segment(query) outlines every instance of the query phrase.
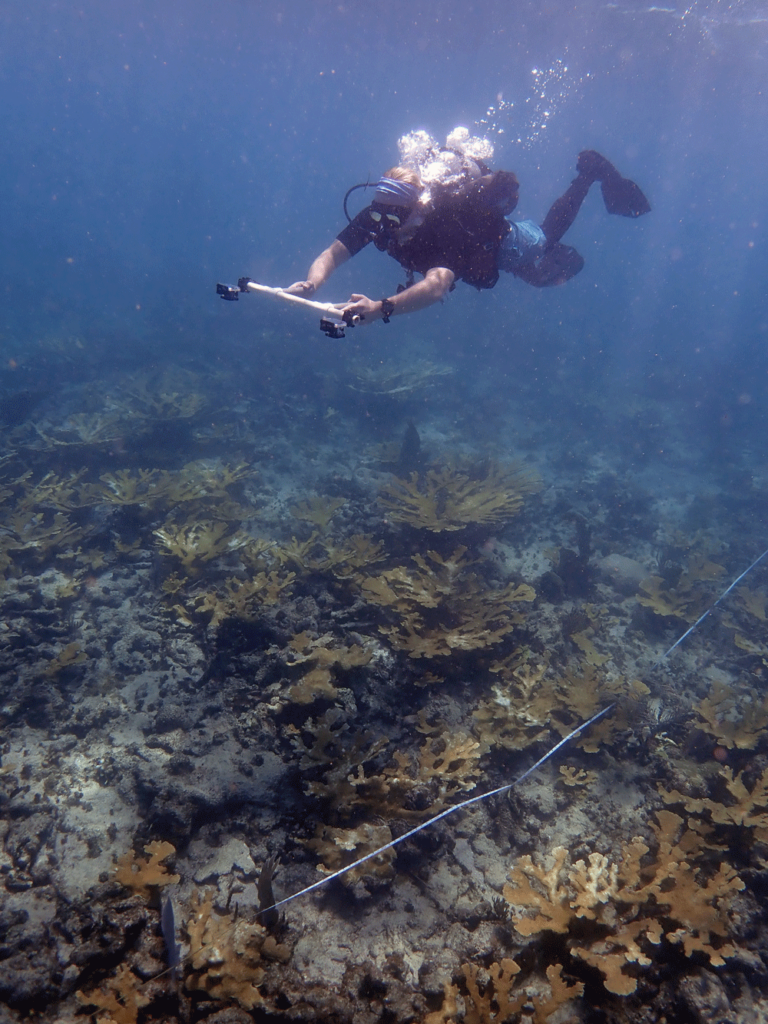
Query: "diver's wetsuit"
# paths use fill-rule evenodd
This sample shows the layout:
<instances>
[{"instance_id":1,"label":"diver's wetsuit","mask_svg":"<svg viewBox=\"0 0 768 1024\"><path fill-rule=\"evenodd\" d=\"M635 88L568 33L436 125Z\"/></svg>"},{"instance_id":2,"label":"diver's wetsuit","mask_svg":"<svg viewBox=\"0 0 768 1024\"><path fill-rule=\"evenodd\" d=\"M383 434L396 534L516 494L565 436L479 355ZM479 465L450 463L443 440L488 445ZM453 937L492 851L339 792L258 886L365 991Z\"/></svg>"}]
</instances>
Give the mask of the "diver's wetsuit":
<instances>
[{"instance_id":1,"label":"diver's wetsuit","mask_svg":"<svg viewBox=\"0 0 768 1024\"><path fill-rule=\"evenodd\" d=\"M651 210L639 187L624 177L604 157L593 151L582 151L577 162L577 175L565 193L552 205L540 229L530 221L511 223L507 218L517 203L518 181L512 172L498 171L481 177L456 190L447 190L438 195L414 231L407 220L402 229L389 229L385 218L376 218L376 203L364 209L336 237L353 256L372 241L409 272L425 275L432 268L443 267L452 271L456 278L484 290L495 286L501 268L538 288L563 283L579 273L585 263L576 250L559 242L572 223L593 182L600 181L607 212L635 218Z\"/></svg>"},{"instance_id":2,"label":"diver's wetsuit","mask_svg":"<svg viewBox=\"0 0 768 1024\"><path fill-rule=\"evenodd\" d=\"M405 230L388 229L386 222L374 220L375 205L366 207L336 236L353 256L372 241L396 260L407 272L425 275L433 267L443 267L452 271L457 281L462 280L480 289L493 287L499 278L498 255L503 240L511 228L500 209L482 209L463 191L442 196L426 212L422 221L409 238L407 222Z\"/></svg>"}]
</instances>

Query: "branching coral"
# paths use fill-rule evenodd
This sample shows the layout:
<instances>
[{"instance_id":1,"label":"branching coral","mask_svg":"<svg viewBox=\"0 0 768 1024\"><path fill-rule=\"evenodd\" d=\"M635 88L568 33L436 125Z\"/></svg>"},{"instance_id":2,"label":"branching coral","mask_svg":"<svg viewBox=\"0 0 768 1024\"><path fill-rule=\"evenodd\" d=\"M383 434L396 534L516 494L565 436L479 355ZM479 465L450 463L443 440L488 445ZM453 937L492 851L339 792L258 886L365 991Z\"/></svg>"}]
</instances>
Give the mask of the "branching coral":
<instances>
[{"instance_id":1,"label":"branching coral","mask_svg":"<svg viewBox=\"0 0 768 1024\"><path fill-rule=\"evenodd\" d=\"M336 546L314 530L306 541L300 542L294 537L289 544L275 547L273 555L280 564L293 563L305 572L318 573L329 573L339 579L347 579L383 558L383 546L366 535L353 535Z\"/></svg>"},{"instance_id":2,"label":"branching coral","mask_svg":"<svg viewBox=\"0 0 768 1024\"><path fill-rule=\"evenodd\" d=\"M147 896L151 887L179 883L180 875L170 874L162 862L176 852L173 844L163 841L154 841L143 847L145 852L150 855L148 859L135 859L133 852L128 852L119 860L114 876L118 882Z\"/></svg>"},{"instance_id":3,"label":"branching coral","mask_svg":"<svg viewBox=\"0 0 768 1024\"><path fill-rule=\"evenodd\" d=\"M25 490L17 505L19 509L31 510L35 507L45 507L63 510L70 510L77 507L82 503L79 498L80 490L80 483L86 471L83 469L72 473L66 478L62 478L53 472L49 472L43 476L39 482L35 484L30 483L31 472L26 473L15 483L24 485Z\"/></svg>"},{"instance_id":4,"label":"branching coral","mask_svg":"<svg viewBox=\"0 0 768 1024\"><path fill-rule=\"evenodd\" d=\"M244 534L234 531L230 524L204 520L179 527L169 524L153 532L167 555L177 558L188 570L194 570L198 562L211 560L232 552L247 544L249 538Z\"/></svg>"},{"instance_id":5,"label":"branching coral","mask_svg":"<svg viewBox=\"0 0 768 1024\"><path fill-rule=\"evenodd\" d=\"M491 663L491 672L499 676L499 682L493 685L491 698L480 702L473 715L475 733L480 738L483 752L499 747L510 750L522 749L546 737L552 709L556 702L556 689L553 681L544 678L548 667L548 658L533 660L525 650L518 650L504 659Z\"/></svg>"},{"instance_id":6,"label":"branching coral","mask_svg":"<svg viewBox=\"0 0 768 1024\"><path fill-rule=\"evenodd\" d=\"M235 1000L245 1011L266 1005L259 988L265 977L263 963L267 959L285 962L290 958L290 948L277 942L261 925L240 919L234 921L227 915L219 915L213 911L213 898L210 893L204 896L198 893L192 915L185 926L189 941L192 973L185 978L185 987L191 991L201 991L216 999Z\"/></svg>"},{"instance_id":7,"label":"branching coral","mask_svg":"<svg viewBox=\"0 0 768 1024\"><path fill-rule=\"evenodd\" d=\"M463 1024L503 1024L525 1009L525 1019L534 1024L545 1024L553 1014L567 1003L583 994L584 984L579 982L569 985L562 977L562 966L554 963L548 967L546 973L550 991L548 995L532 994L528 986L516 985L521 968L513 959L504 959L484 969L475 964L467 963L461 966L466 990ZM459 987L446 982L443 1007L425 1017L425 1024L456 1024Z\"/></svg>"},{"instance_id":8,"label":"branching coral","mask_svg":"<svg viewBox=\"0 0 768 1024\"><path fill-rule=\"evenodd\" d=\"M76 996L83 1005L96 1007L107 1012L107 1016L98 1018L98 1024L136 1024L140 1009L148 1005L151 999L142 992L143 984L127 965L121 964L117 969L114 978L108 979L105 986L88 993L77 991Z\"/></svg>"},{"instance_id":9,"label":"branching coral","mask_svg":"<svg viewBox=\"0 0 768 1024\"><path fill-rule=\"evenodd\" d=\"M754 782L750 791L743 779L743 771L734 776L733 771L730 767L724 767L719 775L729 796L723 795L723 801L688 796L676 790L669 791L659 786L660 794L667 804L682 804L689 813L701 816L705 815L707 820L717 825L756 829L756 836L763 842L768 836L768 767Z\"/></svg>"},{"instance_id":10,"label":"branching coral","mask_svg":"<svg viewBox=\"0 0 768 1024\"><path fill-rule=\"evenodd\" d=\"M471 525L494 525L504 522L514 516L522 505L524 495L538 489L538 483L533 476L518 467L501 467L492 463L485 465L474 474L451 467L441 470L429 470L422 479L414 472L408 480L396 479L381 491L380 499L392 520L434 532L455 531Z\"/></svg>"},{"instance_id":11,"label":"branching coral","mask_svg":"<svg viewBox=\"0 0 768 1024\"><path fill-rule=\"evenodd\" d=\"M715 967L736 953L736 948L725 940L730 930L728 911L732 898L745 886L731 866L723 862L716 873L704 878L692 862L691 853L700 846L700 835L687 829L679 835L684 820L667 811L659 811L655 830L658 847L654 861L646 866L642 862L650 848L638 836L625 847L618 863L612 863L604 854L592 853L587 861L579 860L569 867L567 850L555 847L550 868L543 868L526 855L509 871L510 883L504 887L504 897L512 906L535 912L515 919L515 929L524 936L544 931L570 934L577 919L592 922L592 944L571 946L571 953L598 968L605 977L605 988L621 996L636 991L636 978L624 969L629 965L648 966L651 962L640 943L657 944L663 940L682 945L687 957L696 951L705 953ZM578 928L583 943L584 926Z\"/></svg>"},{"instance_id":12,"label":"branching coral","mask_svg":"<svg viewBox=\"0 0 768 1024\"><path fill-rule=\"evenodd\" d=\"M52 429L59 436L50 436L33 423L38 434L49 445L55 446L107 444L115 440L124 428L118 415L99 413L83 413L70 414L61 425Z\"/></svg>"},{"instance_id":13,"label":"branching coral","mask_svg":"<svg viewBox=\"0 0 768 1024\"><path fill-rule=\"evenodd\" d=\"M646 596L637 598L640 604L647 607L660 616L672 616L693 622L706 608L710 602L710 594L707 586L701 586L721 576L726 571L723 567L711 561L701 552L694 552L689 556L687 567L673 587L661 576L652 576L641 582L640 587Z\"/></svg>"},{"instance_id":14,"label":"branching coral","mask_svg":"<svg viewBox=\"0 0 768 1024\"><path fill-rule=\"evenodd\" d=\"M226 618L236 618L250 620L257 618L262 606L276 604L290 591L295 579L295 573L284 574L277 571L268 572L260 572L243 581L231 576L224 583L223 590L211 591L196 595L192 600L189 611L183 606L173 606L180 618L189 622L188 615L192 612L210 617L210 625L216 629Z\"/></svg>"},{"instance_id":15,"label":"branching coral","mask_svg":"<svg viewBox=\"0 0 768 1024\"><path fill-rule=\"evenodd\" d=\"M100 485L87 486L80 491L79 504L91 504L102 502L118 505L146 504L151 505L162 503L174 504L217 497L229 497L227 487L252 473L247 464L239 464L233 467L225 464L214 464L203 461L189 462L177 472L138 469L135 473L124 470L100 476Z\"/></svg>"},{"instance_id":16,"label":"branching coral","mask_svg":"<svg viewBox=\"0 0 768 1024\"><path fill-rule=\"evenodd\" d=\"M370 394L391 396L411 393L419 388L433 386L437 379L451 375L455 372L453 368L426 362L420 362L405 367L401 364L379 365L375 369L365 366L358 367L355 371L356 383L347 385L353 390Z\"/></svg>"},{"instance_id":17,"label":"branching coral","mask_svg":"<svg viewBox=\"0 0 768 1024\"><path fill-rule=\"evenodd\" d=\"M768 695L761 695L752 688L744 693L740 702L732 687L716 680L712 685L709 695L698 703L694 709L701 719L700 728L714 737L718 744L728 748L753 749L768 724Z\"/></svg>"},{"instance_id":18,"label":"branching coral","mask_svg":"<svg viewBox=\"0 0 768 1024\"><path fill-rule=\"evenodd\" d=\"M736 600L741 607L749 614L764 622L768 621L768 614L766 611L766 603L768 599L764 593L760 591L751 591L747 587L743 586L736 591Z\"/></svg>"},{"instance_id":19,"label":"branching coral","mask_svg":"<svg viewBox=\"0 0 768 1024\"><path fill-rule=\"evenodd\" d=\"M450 656L454 652L493 646L524 620L516 608L522 602L532 601L536 595L530 586L510 584L500 590L492 590L483 584L479 576L469 570L472 563L465 558L466 548L460 546L448 559L433 551L414 556L415 570L400 566L364 580L362 588L365 599L389 609L400 617L399 625L379 627L381 631L396 648L406 651L411 658Z\"/></svg>"},{"instance_id":20,"label":"branching coral","mask_svg":"<svg viewBox=\"0 0 768 1024\"><path fill-rule=\"evenodd\" d=\"M537 658L525 649L519 649L504 659L491 663L490 670L500 680L492 686L492 697L480 702L473 714L475 734L480 738L484 752L499 747L512 750L521 749L545 737L551 727L565 736L577 725L589 718L626 689L635 697L639 683L633 683L628 688L621 677L608 680L591 665L583 664L576 668L566 668L562 676L556 678L550 671L548 658ZM593 753L612 738L616 730L627 727L627 714L624 707L618 707L609 719L603 719L575 741L585 752Z\"/></svg>"},{"instance_id":21,"label":"branching coral","mask_svg":"<svg viewBox=\"0 0 768 1024\"><path fill-rule=\"evenodd\" d=\"M147 375L137 375L133 380L132 386L124 389L131 401L125 404L133 414L149 419L166 420L191 418L208 403L204 395L193 389L202 382L197 375L176 368L172 371L167 371L158 377L151 378Z\"/></svg>"},{"instance_id":22,"label":"branching coral","mask_svg":"<svg viewBox=\"0 0 768 1024\"><path fill-rule=\"evenodd\" d=\"M293 685L288 692L289 698L298 703L310 703L318 696L335 697L338 691L332 682L332 668L348 669L363 666L369 663L373 653L357 645L346 647L333 647L328 644L334 639L329 633L317 638L312 638L307 632L295 635L289 644L291 664L310 663L311 667L299 683Z\"/></svg>"},{"instance_id":23,"label":"branching coral","mask_svg":"<svg viewBox=\"0 0 768 1024\"><path fill-rule=\"evenodd\" d=\"M73 642L63 648L55 658L46 666L45 673L48 676L56 676L62 669L85 662L88 656L85 652L81 650L78 642Z\"/></svg>"},{"instance_id":24,"label":"branching coral","mask_svg":"<svg viewBox=\"0 0 768 1024\"><path fill-rule=\"evenodd\" d=\"M310 499L300 502L295 506L291 507L290 512L297 518L315 525L323 532L327 529L329 523L336 511L345 504L345 500L319 496L315 496Z\"/></svg>"},{"instance_id":25,"label":"branching coral","mask_svg":"<svg viewBox=\"0 0 768 1024\"><path fill-rule=\"evenodd\" d=\"M306 768L328 767L324 781L308 781L305 791L322 798L339 817L348 817L360 809L380 816L421 819L438 812L450 804L456 795L473 789L481 776L479 762L482 752L476 739L462 733L431 735L413 755L398 750L384 768L376 770L370 767L389 743L386 738L375 739L371 733L358 733L350 740L338 709L332 709L316 720L310 718L303 729L315 738L311 748L297 735L293 743L302 753L301 767Z\"/></svg>"},{"instance_id":26,"label":"branching coral","mask_svg":"<svg viewBox=\"0 0 768 1024\"><path fill-rule=\"evenodd\" d=\"M44 511L36 512L21 509L5 516L3 526L5 534L2 540L2 547L7 552L22 552L38 561L43 559L50 554L58 552L81 541L85 535L83 530L71 522L66 515L60 512L55 513L51 519Z\"/></svg>"},{"instance_id":27,"label":"branching coral","mask_svg":"<svg viewBox=\"0 0 768 1024\"><path fill-rule=\"evenodd\" d=\"M351 829L335 828L321 824L317 826L315 837L303 844L320 854L322 862L317 869L328 875L334 872L389 843L392 839L392 833L387 825L372 825L367 823ZM342 876L343 884L352 885L362 877L373 876L383 879L388 879L394 876L393 863L396 855L394 849L388 849Z\"/></svg>"}]
</instances>

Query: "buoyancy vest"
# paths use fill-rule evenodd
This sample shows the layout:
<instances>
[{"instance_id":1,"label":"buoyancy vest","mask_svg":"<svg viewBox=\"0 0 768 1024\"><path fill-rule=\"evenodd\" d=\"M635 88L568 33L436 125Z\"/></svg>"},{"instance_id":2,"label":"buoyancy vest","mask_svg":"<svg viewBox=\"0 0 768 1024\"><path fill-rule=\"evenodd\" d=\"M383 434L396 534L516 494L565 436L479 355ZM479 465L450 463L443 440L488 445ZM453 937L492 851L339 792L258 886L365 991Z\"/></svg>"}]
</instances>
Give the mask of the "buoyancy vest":
<instances>
[{"instance_id":1,"label":"buoyancy vest","mask_svg":"<svg viewBox=\"0 0 768 1024\"><path fill-rule=\"evenodd\" d=\"M395 234L387 241L386 251L409 272L425 274L431 268L441 266L451 270L457 278L479 289L491 289L498 280L498 254L503 240L510 227L504 216L513 210L517 202L518 182L514 174L506 171L496 171L455 187L433 190L433 199L421 223L410 238L403 240Z\"/></svg>"}]
</instances>

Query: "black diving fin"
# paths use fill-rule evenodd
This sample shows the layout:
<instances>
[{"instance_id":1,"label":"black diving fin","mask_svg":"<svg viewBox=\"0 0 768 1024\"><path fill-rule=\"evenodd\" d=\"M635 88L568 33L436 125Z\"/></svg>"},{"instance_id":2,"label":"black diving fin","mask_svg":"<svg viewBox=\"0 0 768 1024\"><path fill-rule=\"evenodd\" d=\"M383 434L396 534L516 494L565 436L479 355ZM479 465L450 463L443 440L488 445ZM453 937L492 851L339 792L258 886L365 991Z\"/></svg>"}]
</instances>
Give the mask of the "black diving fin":
<instances>
[{"instance_id":1,"label":"black diving fin","mask_svg":"<svg viewBox=\"0 0 768 1024\"><path fill-rule=\"evenodd\" d=\"M605 177L601 182L601 190L607 213L636 218L651 211L650 204L641 190L632 180L623 177L617 172Z\"/></svg>"}]
</instances>

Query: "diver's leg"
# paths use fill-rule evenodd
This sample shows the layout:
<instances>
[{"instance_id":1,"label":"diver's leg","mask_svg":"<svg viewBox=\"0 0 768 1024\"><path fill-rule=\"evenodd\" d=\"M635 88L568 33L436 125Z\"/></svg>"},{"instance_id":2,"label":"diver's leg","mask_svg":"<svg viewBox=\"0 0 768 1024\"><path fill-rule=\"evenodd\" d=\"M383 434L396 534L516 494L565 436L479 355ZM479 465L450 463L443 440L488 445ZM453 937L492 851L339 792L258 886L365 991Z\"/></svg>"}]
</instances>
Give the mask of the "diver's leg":
<instances>
[{"instance_id":1,"label":"diver's leg","mask_svg":"<svg viewBox=\"0 0 768 1024\"><path fill-rule=\"evenodd\" d=\"M578 176L574 179L566 192L554 202L546 216L542 226L549 247L557 244L573 223L592 183L600 181L604 201L608 212L625 216L636 217L650 211L650 205L640 189L635 183L623 177L607 159L595 151L585 150L579 154L577 165Z\"/></svg>"},{"instance_id":2,"label":"diver's leg","mask_svg":"<svg viewBox=\"0 0 768 1024\"><path fill-rule=\"evenodd\" d=\"M554 202L547 214L541 226L547 240L547 246L551 247L557 244L573 223L594 179L584 174L579 173L565 193Z\"/></svg>"}]
</instances>

